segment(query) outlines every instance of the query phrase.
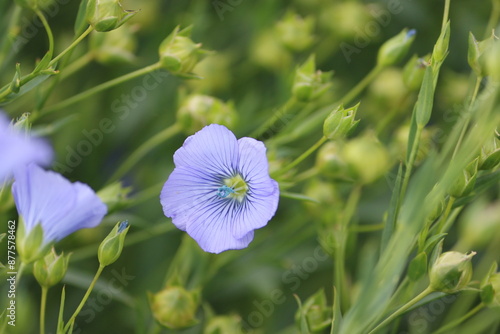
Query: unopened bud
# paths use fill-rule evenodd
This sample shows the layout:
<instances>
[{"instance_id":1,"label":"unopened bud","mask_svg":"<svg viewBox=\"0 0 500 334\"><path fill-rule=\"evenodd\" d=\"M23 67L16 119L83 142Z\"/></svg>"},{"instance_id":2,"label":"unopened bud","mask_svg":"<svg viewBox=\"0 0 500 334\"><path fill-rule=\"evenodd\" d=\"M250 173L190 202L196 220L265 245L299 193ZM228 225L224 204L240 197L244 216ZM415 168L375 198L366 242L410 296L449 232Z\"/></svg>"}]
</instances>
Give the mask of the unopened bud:
<instances>
[{"instance_id":1,"label":"unopened bud","mask_svg":"<svg viewBox=\"0 0 500 334\"><path fill-rule=\"evenodd\" d=\"M433 50L432 57L433 63L442 63L447 55L448 53L449 42L450 34L450 22L449 20L446 24L445 28L442 30L440 35L437 40Z\"/></svg>"},{"instance_id":2,"label":"unopened bud","mask_svg":"<svg viewBox=\"0 0 500 334\"><path fill-rule=\"evenodd\" d=\"M288 12L285 16L276 26L276 31L279 39L284 46L291 50L300 52L305 50L311 46L314 40L312 32L314 27L314 21L312 17L305 18L305 19L292 12Z\"/></svg>"},{"instance_id":3,"label":"unopened bud","mask_svg":"<svg viewBox=\"0 0 500 334\"><path fill-rule=\"evenodd\" d=\"M490 76L495 82L500 82L500 41L495 40L485 54L485 58L486 74Z\"/></svg>"},{"instance_id":4,"label":"unopened bud","mask_svg":"<svg viewBox=\"0 0 500 334\"><path fill-rule=\"evenodd\" d=\"M179 329L192 326L198 323L198 321L195 317L199 302L199 291L188 291L180 286L168 286L163 290L155 294L150 294L149 297L151 309L154 317L163 326L173 329Z\"/></svg>"},{"instance_id":5,"label":"unopened bud","mask_svg":"<svg viewBox=\"0 0 500 334\"><path fill-rule=\"evenodd\" d=\"M500 162L500 141L496 136L491 140L481 149L481 153L479 163L479 170L490 170L496 167Z\"/></svg>"},{"instance_id":6,"label":"unopened bud","mask_svg":"<svg viewBox=\"0 0 500 334\"><path fill-rule=\"evenodd\" d=\"M481 285L481 290L480 294L481 300L484 304L491 308L500 308L500 272L497 272L498 266L495 261L491 267L489 272L485 278Z\"/></svg>"},{"instance_id":7,"label":"unopened bud","mask_svg":"<svg viewBox=\"0 0 500 334\"><path fill-rule=\"evenodd\" d=\"M329 139L335 139L344 138L348 136L356 127L360 120L355 120L356 113L359 106L359 103L354 106L350 108L345 109L342 105L335 110L331 112L329 116L325 120L323 126L323 135Z\"/></svg>"},{"instance_id":8,"label":"unopened bud","mask_svg":"<svg viewBox=\"0 0 500 334\"><path fill-rule=\"evenodd\" d=\"M210 319L204 330L203 334L243 334L241 320L239 316L234 315L232 316L217 316Z\"/></svg>"},{"instance_id":9,"label":"unopened bud","mask_svg":"<svg viewBox=\"0 0 500 334\"><path fill-rule=\"evenodd\" d=\"M177 26L170 35L165 38L159 47L159 52L160 62L163 68L178 76L194 77L195 76L191 73L193 69L203 57L205 55L209 53L208 51L201 49L201 43L194 43L190 38L192 27L192 25L182 30Z\"/></svg>"},{"instance_id":10,"label":"unopened bud","mask_svg":"<svg viewBox=\"0 0 500 334\"><path fill-rule=\"evenodd\" d=\"M224 125L229 128L234 127L237 121L237 114L231 102L226 103L221 100L211 96L194 94L185 98L177 112L177 120L187 134L192 134L209 124L214 123Z\"/></svg>"},{"instance_id":11,"label":"unopened bud","mask_svg":"<svg viewBox=\"0 0 500 334\"><path fill-rule=\"evenodd\" d=\"M50 249L50 244L44 244L44 233L41 224L38 224L34 227L27 234L26 231L24 221L21 216L19 227L17 232L16 241L17 250L19 254L20 258L23 263L28 264L33 262L44 257L48 253Z\"/></svg>"},{"instance_id":12,"label":"unopened bud","mask_svg":"<svg viewBox=\"0 0 500 334\"><path fill-rule=\"evenodd\" d=\"M137 47L137 43L132 28L126 25L118 29L108 32L96 32L91 35L90 43L90 47L95 56L96 59L99 63L107 65L122 64L132 64L136 58L134 53Z\"/></svg>"},{"instance_id":13,"label":"unopened bud","mask_svg":"<svg viewBox=\"0 0 500 334\"><path fill-rule=\"evenodd\" d=\"M415 37L416 31L414 30L403 29L399 34L393 37L384 43L380 48L378 53L377 62L377 66L388 66L393 65L397 63L403 59L406 55Z\"/></svg>"},{"instance_id":14,"label":"unopened bud","mask_svg":"<svg viewBox=\"0 0 500 334\"><path fill-rule=\"evenodd\" d=\"M123 9L119 0L88 0L86 14L86 18L90 25L98 32L107 32L118 28L135 15L138 11L125 10Z\"/></svg>"},{"instance_id":15,"label":"unopened bud","mask_svg":"<svg viewBox=\"0 0 500 334\"><path fill-rule=\"evenodd\" d=\"M471 252L464 254L459 252L452 251L441 254L433 265L430 271L430 286L434 291L438 291L446 293L455 293L467 286L471 279L473 270L472 269L471 259L477 253Z\"/></svg>"},{"instance_id":16,"label":"unopened bud","mask_svg":"<svg viewBox=\"0 0 500 334\"><path fill-rule=\"evenodd\" d=\"M350 177L347 163L343 160L342 153L341 155L342 149L341 144L335 141L330 141L325 144L319 149L316 160L316 167L321 174L332 178L338 180L348 180Z\"/></svg>"},{"instance_id":17,"label":"unopened bud","mask_svg":"<svg viewBox=\"0 0 500 334\"><path fill-rule=\"evenodd\" d=\"M62 253L59 255L57 255L54 248L44 257L38 260L34 263L33 272L34 275L39 284L44 287L49 288L55 285L61 281L64 277L66 273L68 267L69 259L71 254L65 255Z\"/></svg>"},{"instance_id":18,"label":"unopened bud","mask_svg":"<svg viewBox=\"0 0 500 334\"><path fill-rule=\"evenodd\" d=\"M101 266L107 266L113 263L118 259L122 252L124 244L125 237L130 227L128 221L122 221L117 223L113 229L108 235L101 243L98 249L98 259Z\"/></svg>"},{"instance_id":19,"label":"unopened bud","mask_svg":"<svg viewBox=\"0 0 500 334\"><path fill-rule=\"evenodd\" d=\"M331 85L330 80L333 72L323 72L316 70L315 59L314 55L311 55L305 63L296 70L292 91L294 97L299 101L306 102L316 99L322 95Z\"/></svg>"},{"instance_id":20,"label":"unopened bud","mask_svg":"<svg viewBox=\"0 0 500 334\"><path fill-rule=\"evenodd\" d=\"M409 90L414 91L419 89L423 80L424 75L426 67L430 65L425 60L427 57L420 58L415 55L407 62L404 68L403 73L403 81L405 85Z\"/></svg>"},{"instance_id":21,"label":"unopened bud","mask_svg":"<svg viewBox=\"0 0 500 334\"><path fill-rule=\"evenodd\" d=\"M131 192L132 188L130 187L123 187L122 182L118 181L111 184L100 190L97 194L101 200L108 208L108 214L119 209L128 204L130 200L127 197L130 192Z\"/></svg>"}]
</instances>

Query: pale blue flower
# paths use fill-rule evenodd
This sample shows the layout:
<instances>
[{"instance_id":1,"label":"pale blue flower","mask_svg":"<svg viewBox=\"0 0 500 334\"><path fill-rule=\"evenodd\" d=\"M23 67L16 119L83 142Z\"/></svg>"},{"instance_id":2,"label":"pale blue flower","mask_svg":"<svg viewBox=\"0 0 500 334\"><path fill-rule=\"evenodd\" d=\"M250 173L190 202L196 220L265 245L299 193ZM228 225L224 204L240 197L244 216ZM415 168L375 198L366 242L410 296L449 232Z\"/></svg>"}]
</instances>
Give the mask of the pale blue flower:
<instances>
[{"instance_id":1,"label":"pale blue flower","mask_svg":"<svg viewBox=\"0 0 500 334\"><path fill-rule=\"evenodd\" d=\"M12 186L12 190L17 209L24 222L27 235L38 224L42 226L44 244L58 241L79 229L96 227L108 211L106 206L88 185L78 182L72 183L59 174L51 171L46 171L33 164L31 164L15 171L14 176L15 181Z\"/></svg>"},{"instance_id":2,"label":"pale blue flower","mask_svg":"<svg viewBox=\"0 0 500 334\"><path fill-rule=\"evenodd\" d=\"M51 162L53 154L52 150L48 144L41 139L33 138L21 131L11 126L6 116L0 112L0 183L12 176L13 171L22 166L32 162L42 165L47 165Z\"/></svg>"},{"instance_id":3,"label":"pale blue flower","mask_svg":"<svg viewBox=\"0 0 500 334\"><path fill-rule=\"evenodd\" d=\"M254 230L263 227L275 214L279 199L279 188L277 182L270 178L268 171L268 164L266 156L266 149L263 143L254 139L245 137L237 140L233 133L223 126L212 124L187 138L182 147L175 152L174 157L175 168L163 187L160 198L165 216L172 218L173 225L189 234L207 252L218 253L231 249L241 249L247 247L254 237Z\"/></svg>"}]
</instances>

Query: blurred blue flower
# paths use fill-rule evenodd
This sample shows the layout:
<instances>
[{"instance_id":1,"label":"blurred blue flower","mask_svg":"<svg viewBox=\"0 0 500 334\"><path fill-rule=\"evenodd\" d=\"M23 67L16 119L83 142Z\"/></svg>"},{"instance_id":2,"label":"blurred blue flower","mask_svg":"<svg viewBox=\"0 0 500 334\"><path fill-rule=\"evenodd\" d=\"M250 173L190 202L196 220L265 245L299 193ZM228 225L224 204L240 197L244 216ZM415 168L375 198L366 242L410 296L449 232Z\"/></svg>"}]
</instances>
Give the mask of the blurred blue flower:
<instances>
[{"instance_id":1,"label":"blurred blue flower","mask_svg":"<svg viewBox=\"0 0 500 334\"><path fill-rule=\"evenodd\" d=\"M36 225L40 224L43 230L43 245L60 240L79 229L95 227L99 224L107 212L107 207L88 185L78 182L72 183L59 174L51 171L46 171L34 164L31 164L14 172L15 181L12 186L12 190L17 209L24 222L26 236Z\"/></svg>"},{"instance_id":2,"label":"blurred blue flower","mask_svg":"<svg viewBox=\"0 0 500 334\"><path fill-rule=\"evenodd\" d=\"M53 154L52 150L48 144L41 139L31 137L11 126L6 116L0 111L0 183L12 175L13 172L19 167L32 162L42 165L47 165L51 162Z\"/></svg>"},{"instance_id":3,"label":"blurred blue flower","mask_svg":"<svg viewBox=\"0 0 500 334\"><path fill-rule=\"evenodd\" d=\"M266 149L263 143L251 138L242 138L237 140L233 133L223 126L213 123L186 139L182 147L175 152L174 157L175 168L163 187L160 198L165 215L171 218L174 225L181 230L185 231L207 252L218 253L231 249L241 249L247 247L254 237L254 230L263 227L274 215L277 208L279 197L278 183L269 177Z\"/></svg>"}]
</instances>

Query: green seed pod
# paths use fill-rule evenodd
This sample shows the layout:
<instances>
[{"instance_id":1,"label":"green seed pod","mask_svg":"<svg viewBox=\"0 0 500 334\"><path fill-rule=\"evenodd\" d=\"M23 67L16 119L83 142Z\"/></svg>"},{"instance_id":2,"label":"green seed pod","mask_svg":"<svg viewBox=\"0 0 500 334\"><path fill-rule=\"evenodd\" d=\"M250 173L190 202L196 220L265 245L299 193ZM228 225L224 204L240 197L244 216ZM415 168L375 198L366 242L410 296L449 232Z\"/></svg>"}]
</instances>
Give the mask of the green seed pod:
<instances>
[{"instance_id":1,"label":"green seed pod","mask_svg":"<svg viewBox=\"0 0 500 334\"><path fill-rule=\"evenodd\" d=\"M188 291L182 287L178 286L170 286L157 293L149 295L150 304L153 315L160 324L171 329L179 329L193 326L199 322L195 317L199 302L199 291Z\"/></svg>"},{"instance_id":2,"label":"green seed pod","mask_svg":"<svg viewBox=\"0 0 500 334\"><path fill-rule=\"evenodd\" d=\"M403 81L405 85L409 90L414 91L418 90L421 86L425 71L426 67L429 66L428 62L423 59L428 59L428 56L423 56L425 57L420 58L415 55L407 62L404 68L403 73Z\"/></svg>"},{"instance_id":3,"label":"green seed pod","mask_svg":"<svg viewBox=\"0 0 500 334\"><path fill-rule=\"evenodd\" d=\"M124 243L125 237L130 227L128 221L122 221L117 223L113 229L108 235L101 243L98 249L98 259L101 266L107 266L113 263L118 259L122 252Z\"/></svg>"},{"instance_id":4,"label":"green seed pod","mask_svg":"<svg viewBox=\"0 0 500 334\"><path fill-rule=\"evenodd\" d=\"M432 57L433 62L436 63L442 63L447 55L448 53L449 42L450 34L450 21L448 21L444 29L441 33L437 40L433 50Z\"/></svg>"},{"instance_id":5,"label":"green seed pod","mask_svg":"<svg viewBox=\"0 0 500 334\"><path fill-rule=\"evenodd\" d=\"M435 262L430 270L430 286L433 290L448 293L455 293L465 288L470 281L473 273L471 261L472 257L477 253L471 252L464 254L459 252L451 251L441 254Z\"/></svg>"},{"instance_id":6,"label":"green seed pod","mask_svg":"<svg viewBox=\"0 0 500 334\"><path fill-rule=\"evenodd\" d=\"M194 94L185 98L177 112L177 119L186 134L192 134L209 124L215 123L227 126L229 128L234 127L237 121L237 114L231 102L226 103L221 100L211 96Z\"/></svg>"},{"instance_id":7,"label":"green seed pod","mask_svg":"<svg viewBox=\"0 0 500 334\"><path fill-rule=\"evenodd\" d=\"M165 38L159 47L159 52L160 62L163 68L178 76L195 77L191 72L193 69L203 57L205 55L209 53L208 51L201 49L201 43L194 43L190 38L192 27L192 25L182 30L177 26L170 35Z\"/></svg>"},{"instance_id":8,"label":"green seed pod","mask_svg":"<svg viewBox=\"0 0 500 334\"><path fill-rule=\"evenodd\" d=\"M319 149L316 159L316 167L321 174L338 180L348 180L350 177L347 163L343 159L341 154L342 148L341 144L335 141L330 141L332 142L328 142Z\"/></svg>"},{"instance_id":9,"label":"green seed pod","mask_svg":"<svg viewBox=\"0 0 500 334\"><path fill-rule=\"evenodd\" d=\"M331 85L331 81L332 72L326 72L316 71L315 58L312 54L305 63L296 69L292 92L293 96L299 101L306 102L314 100L321 96Z\"/></svg>"},{"instance_id":10,"label":"green seed pod","mask_svg":"<svg viewBox=\"0 0 500 334\"><path fill-rule=\"evenodd\" d=\"M399 34L386 41L380 48L378 53L377 62L377 66L388 66L393 65L397 63L403 59L406 55L415 37L416 31L414 30L403 29Z\"/></svg>"},{"instance_id":11,"label":"green seed pod","mask_svg":"<svg viewBox=\"0 0 500 334\"><path fill-rule=\"evenodd\" d=\"M305 19L290 11L285 14L283 19L276 24L276 33L278 38L285 47L293 51L299 52L305 50L311 46L314 40L313 32L314 24L314 19L311 17Z\"/></svg>"},{"instance_id":12,"label":"green seed pod","mask_svg":"<svg viewBox=\"0 0 500 334\"><path fill-rule=\"evenodd\" d=\"M88 0L86 15L87 22L98 32L107 32L118 28L135 15L139 11L124 10L118 0Z\"/></svg>"},{"instance_id":13,"label":"green seed pod","mask_svg":"<svg viewBox=\"0 0 500 334\"><path fill-rule=\"evenodd\" d=\"M38 260L34 264L33 269L33 273L36 279L40 285L46 288L50 288L60 282L64 277L66 273L69 261L70 255L72 254L65 255L62 253L59 255L57 255L54 248L44 257Z\"/></svg>"},{"instance_id":14,"label":"green seed pod","mask_svg":"<svg viewBox=\"0 0 500 334\"><path fill-rule=\"evenodd\" d=\"M112 31L103 33L101 32L94 32L91 36L90 43L90 47L97 61L102 64L106 65L127 64L131 64L135 61L136 57L134 53L137 47L137 42L132 28L125 24L121 29L117 29Z\"/></svg>"},{"instance_id":15,"label":"green seed pod","mask_svg":"<svg viewBox=\"0 0 500 334\"><path fill-rule=\"evenodd\" d=\"M326 138L331 139L335 139L344 138L348 136L356 127L360 120L355 120L356 113L359 106L359 103L354 106L350 108L345 109L342 105L335 110L331 112L329 116L325 120L323 126L323 133Z\"/></svg>"}]
</instances>

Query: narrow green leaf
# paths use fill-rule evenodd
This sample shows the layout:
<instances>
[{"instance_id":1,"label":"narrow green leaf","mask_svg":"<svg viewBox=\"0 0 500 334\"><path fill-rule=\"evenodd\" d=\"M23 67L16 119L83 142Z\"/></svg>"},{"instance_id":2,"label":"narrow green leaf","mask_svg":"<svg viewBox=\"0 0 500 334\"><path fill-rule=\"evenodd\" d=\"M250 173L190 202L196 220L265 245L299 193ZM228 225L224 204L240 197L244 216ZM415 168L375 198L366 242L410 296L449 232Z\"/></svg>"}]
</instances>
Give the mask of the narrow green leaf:
<instances>
[{"instance_id":1,"label":"narrow green leaf","mask_svg":"<svg viewBox=\"0 0 500 334\"><path fill-rule=\"evenodd\" d=\"M87 28L88 24L86 20L86 16L87 6L88 0L81 0L74 27L74 31L76 36L80 36Z\"/></svg>"},{"instance_id":2,"label":"narrow green leaf","mask_svg":"<svg viewBox=\"0 0 500 334\"><path fill-rule=\"evenodd\" d=\"M426 69L416 105L416 110L415 110L417 126L424 127L429 122L431 115L433 105L434 93L434 83L432 67L430 66L426 68Z\"/></svg>"},{"instance_id":3,"label":"narrow green leaf","mask_svg":"<svg viewBox=\"0 0 500 334\"><path fill-rule=\"evenodd\" d=\"M52 59L52 54L49 52L47 52L44 56L38 63L33 71L33 73L37 73L43 70L47 69L49 64Z\"/></svg>"},{"instance_id":4,"label":"narrow green leaf","mask_svg":"<svg viewBox=\"0 0 500 334\"><path fill-rule=\"evenodd\" d=\"M426 242L424 247L424 251L427 253L431 253L435 246L437 244L446 237L447 233L439 233L441 234L437 234L429 238Z\"/></svg>"},{"instance_id":5,"label":"narrow green leaf","mask_svg":"<svg viewBox=\"0 0 500 334\"><path fill-rule=\"evenodd\" d=\"M408 277L411 281L415 282L419 280L427 271L427 255L425 252L421 252L416 256L412 260L409 265L408 270Z\"/></svg>"},{"instance_id":6,"label":"narrow green leaf","mask_svg":"<svg viewBox=\"0 0 500 334\"><path fill-rule=\"evenodd\" d=\"M417 130L416 113L417 103L416 103L413 110L411 119L407 146L406 163L408 166L414 143L415 140L419 140L415 137L417 137Z\"/></svg>"},{"instance_id":7,"label":"narrow green leaf","mask_svg":"<svg viewBox=\"0 0 500 334\"><path fill-rule=\"evenodd\" d=\"M334 293L333 300L333 313L330 334L334 334L339 333L340 328L342 320L342 315L340 307L340 302L339 295L336 291L336 287L333 287L333 295Z\"/></svg>"},{"instance_id":8,"label":"narrow green leaf","mask_svg":"<svg viewBox=\"0 0 500 334\"><path fill-rule=\"evenodd\" d=\"M402 163L400 163L396 180L392 193L387 216L386 220L382 234L381 245L381 252L384 251L392 235L396 225L400 204L400 196L402 184L403 174L403 167Z\"/></svg>"},{"instance_id":9,"label":"narrow green leaf","mask_svg":"<svg viewBox=\"0 0 500 334\"><path fill-rule=\"evenodd\" d=\"M61 294L60 306L59 311L57 327L57 334L64 334L64 323L63 318L64 314L65 296L65 286L63 286Z\"/></svg>"}]
</instances>

